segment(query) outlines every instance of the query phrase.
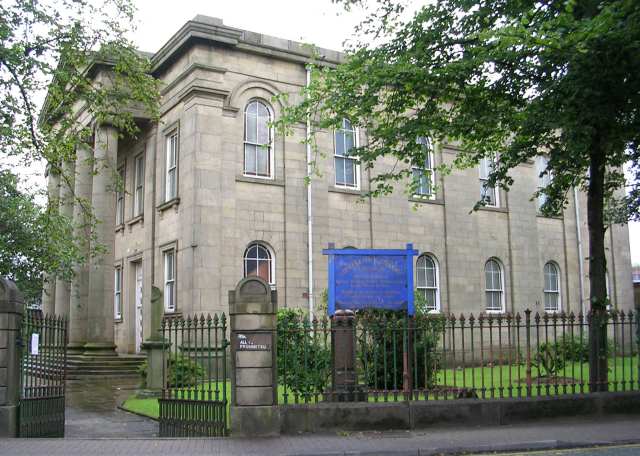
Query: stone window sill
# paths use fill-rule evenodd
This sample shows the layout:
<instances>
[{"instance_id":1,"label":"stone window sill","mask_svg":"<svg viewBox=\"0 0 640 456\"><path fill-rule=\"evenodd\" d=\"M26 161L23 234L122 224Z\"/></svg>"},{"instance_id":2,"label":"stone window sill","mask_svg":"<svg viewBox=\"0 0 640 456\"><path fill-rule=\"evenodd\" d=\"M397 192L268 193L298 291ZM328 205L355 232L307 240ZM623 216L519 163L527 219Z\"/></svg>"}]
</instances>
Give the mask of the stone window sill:
<instances>
[{"instance_id":1,"label":"stone window sill","mask_svg":"<svg viewBox=\"0 0 640 456\"><path fill-rule=\"evenodd\" d=\"M114 319L114 323L117 324L123 323L123 318L121 317Z\"/></svg>"},{"instance_id":2,"label":"stone window sill","mask_svg":"<svg viewBox=\"0 0 640 456\"><path fill-rule=\"evenodd\" d=\"M115 227L115 231L116 233L122 231L123 233L124 229L124 224L122 223L120 224L119 224Z\"/></svg>"},{"instance_id":3,"label":"stone window sill","mask_svg":"<svg viewBox=\"0 0 640 456\"><path fill-rule=\"evenodd\" d=\"M444 205L444 201L442 200L436 199L420 198L422 197L413 196L407 200L413 203L427 204Z\"/></svg>"},{"instance_id":4,"label":"stone window sill","mask_svg":"<svg viewBox=\"0 0 640 456\"><path fill-rule=\"evenodd\" d=\"M537 217L540 218L549 219L553 219L562 220L563 218L563 216L559 215L552 215L554 216L545 215L541 213L537 213Z\"/></svg>"},{"instance_id":5,"label":"stone window sill","mask_svg":"<svg viewBox=\"0 0 640 456\"><path fill-rule=\"evenodd\" d=\"M175 311L171 312L163 311L163 316L167 318L181 318L182 316L182 312L180 311Z\"/></svg>"},{"instance_id":6,"label":"stone window sill","mask_svg":"<svg viewBox=\"0 0 640 456\"><path fill-rule=\"evenodd\" d=\"M144 218L143 214L141 214L134 217L125 223L130 227L140 222L143 222Z\"/></svg>"},{"instance_id":7,"label":"stone window sill","mask_svg":"<svg viewBox=\"0 0 640 456\"><path fill-rule=\"evenodd\" d=\"M259 184L267 185L284 187L285 185L284 181L280 180L265 178L254 177L242 175L238 175L235 180L238 182L252 183Z\"/></svg>"},{"instance_id":8,"label":"stone window sill","mask_svg":"<svg viewBox=\"0 0 640 456\"><path fill-rule=\"evenodd\" d=\"M328 191L334 193L348 194L351 195L361 196L361 197L365 195L365 192L355 189L341 187L333 186L334 187L329 187Z\"/></svg>"},{"instance_id":9,"label":"stone window sill","mask_svg":"<svg viewBox=\"0 0 640 456\"><path fill-rule=\"evenodd\" d=\"M477 209L479 210L491 212L508 213L508 209L507 208L499 207L492 207L482 206Z\"/></svg>"},{"instance_id":10,"label":"stone window sill","mask_svg":"<svg viewBox=\"0 0 640 456\"><path fill-rule=\"evenodd\" d=\"M177 211L177 206L178 206L180 202L180 198L176 197L157 206L157 210L162 212L170 208L175 206Z\"/></svg>"}]
</instances>

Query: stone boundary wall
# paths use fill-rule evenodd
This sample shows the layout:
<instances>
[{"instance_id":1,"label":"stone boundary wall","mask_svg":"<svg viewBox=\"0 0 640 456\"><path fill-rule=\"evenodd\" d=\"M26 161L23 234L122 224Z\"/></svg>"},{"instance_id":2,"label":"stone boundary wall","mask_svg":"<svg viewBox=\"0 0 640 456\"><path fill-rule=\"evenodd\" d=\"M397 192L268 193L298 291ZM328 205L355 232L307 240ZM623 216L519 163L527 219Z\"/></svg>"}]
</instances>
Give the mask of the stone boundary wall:
<instances>
[{"instance_id":1,"label":"stone boundary wall","mask_svg":"<svg viewBox=\"0 0 640 456\"><path fill-rule=\"evenodd\" d=\"M506 425L559 417L603 417L609 415L640 414L640 392L620 392L618 393L595 393L587 395L569 395L561 397L489 400L465 399L444 401L381 403L330 403L280 406L280 433L285 434L296 434L304 432L385 430L408 430L442 426L451 426Z\"/></svg>"}]
</instances>

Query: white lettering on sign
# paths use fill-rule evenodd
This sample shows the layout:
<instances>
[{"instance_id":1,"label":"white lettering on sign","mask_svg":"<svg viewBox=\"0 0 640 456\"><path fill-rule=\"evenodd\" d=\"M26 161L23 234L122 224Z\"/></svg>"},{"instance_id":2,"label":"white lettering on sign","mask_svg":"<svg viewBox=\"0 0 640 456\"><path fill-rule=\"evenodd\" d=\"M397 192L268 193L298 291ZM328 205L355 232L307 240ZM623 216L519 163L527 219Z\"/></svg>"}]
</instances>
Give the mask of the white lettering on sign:
<instances>
[{"instance_id":1,"label":"white lettering on sign","mask_svg":"<svg viewBox=\"0 0 640 456\"><path fill-rule=\"evenodd\" d=\"M268 343L266 339L270 339L270 335L266 334L254 334L248 337L247 335L243 334L237 334L237 350L242 351L271 351L270 343Z\"/></svg>"},{"instance_id":2,"label":"white lettering on sign","mask_svg":"<svg viewBox=\"0 0 640 456\"><path fill-rule=\"evenodd\" d=\"M31 354L34 355L38 355L39 353L39 334L34 332L31 336Z\"/></svg>"}]
</instances>

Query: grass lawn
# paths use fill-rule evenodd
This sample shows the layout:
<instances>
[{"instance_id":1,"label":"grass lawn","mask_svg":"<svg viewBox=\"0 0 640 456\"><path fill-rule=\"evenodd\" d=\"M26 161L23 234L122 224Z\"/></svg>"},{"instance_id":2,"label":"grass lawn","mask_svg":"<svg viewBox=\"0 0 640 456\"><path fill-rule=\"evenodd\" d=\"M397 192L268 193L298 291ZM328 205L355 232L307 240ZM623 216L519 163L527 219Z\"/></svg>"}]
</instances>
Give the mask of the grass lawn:
<instances>
[{"instance_id":1,"label":"grass lawn","mask_svg":"<svg viewBox=\"0 0 640 456\"><path fill-rule=\"evenodd\" d=\"M445 399L444 390L448 388L472 388L476 390L479 397L491 398L510 397L525 397L527 393L526 377L527 379L526 365L506 365L490 367L472 367L461 369L445 369L438 372L436 385L442 387L441 392L429 391L428 399ZM588 363L569 363L553 377L561 378L560 384L539 383L535 380L541 376L537 368L532 367L531 372L532 381L531 397L589 392L589 387L585 384L582 390L577 383L588 383L589 373ZM638 357L618 357L609 360L609 391L636 390L640 388L638 373ZM157 398L138 398L133 395L126 400L122 407L127 410L157 419L159 414L159 406ZM221 399L223 390L226 390L227 407L229 407L231 390L230 381L202 385L195 389L185 389L180 392L186 398L208 398L209 385L214 392L217 385ZM395 394L391 393L385 394L369 393L369 402L398 401L404 400L400 391ZM287 393L287 404L306 403L303 397L296 397L288 388ZM278 385L278 404L285 404L285 389L283 385ZM316 397L312 396L308 398L308 403L315 403ZM416 399L425 400L425 393L420 393ZM445 397L452 398L454 394L450 393ZM319 395L317 399L320 402L323 398Z\"/></svg>"}]
</instances>

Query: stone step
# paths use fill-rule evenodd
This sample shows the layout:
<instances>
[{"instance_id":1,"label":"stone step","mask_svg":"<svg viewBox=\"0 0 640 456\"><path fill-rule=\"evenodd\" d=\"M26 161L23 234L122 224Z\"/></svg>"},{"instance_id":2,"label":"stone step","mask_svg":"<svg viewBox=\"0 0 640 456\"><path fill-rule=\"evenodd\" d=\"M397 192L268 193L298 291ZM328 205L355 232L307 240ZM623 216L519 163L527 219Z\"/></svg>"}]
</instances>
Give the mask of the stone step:
<instances>
[{"instance_id":1,"label":"stone step","mask_svg":"<svg viewBox=\"0 0 640 456\"><path fill-rule=\"evenodd\" d=\"M147 356L141 355L124 355L102 356L91 356L72 354L67 356L67 379L72 380L82 380L83 378L110 377L120 377L135 378L139 377L138 368L145 360Z\"/></svg>"}]
</instances>

